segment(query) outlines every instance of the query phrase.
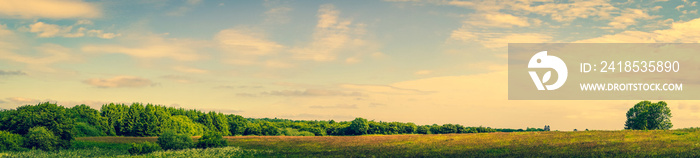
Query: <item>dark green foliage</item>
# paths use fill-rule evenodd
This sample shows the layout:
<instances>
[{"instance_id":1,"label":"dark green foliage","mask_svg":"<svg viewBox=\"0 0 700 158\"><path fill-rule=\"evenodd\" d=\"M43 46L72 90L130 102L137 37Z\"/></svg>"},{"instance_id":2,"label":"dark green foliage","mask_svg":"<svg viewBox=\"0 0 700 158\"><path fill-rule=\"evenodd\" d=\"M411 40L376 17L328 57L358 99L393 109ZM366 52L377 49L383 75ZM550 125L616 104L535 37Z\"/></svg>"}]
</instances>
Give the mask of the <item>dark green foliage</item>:
<instances>
[{"instance_id":1,"label":"dark green foliage","mask_svg":"<svg viewBox=\"0 0 700 158\"><path fill-rule=\"evenodd\" d=\"M349 126L349 130L351 135L360 135L367 134L367 132L369 129L369 125L367 120L363 118L356 118L356 119L352 121L351 125Z\"/></svg>"},{"instance_id":2,"label":"dark green foliage","mask_svg":"<svg viewBox=\"0 0 700 158\"><path fill-rule=\"evenodd\" d=\"M316 136L334 135L395 134L417 134L470 133L493 132L497 130L481 127L466 127L457 124L431 125L418 126L413 123L370 121L363 118L357 118L352 121L336 121L332 120L326 121L295 120L272 118L246 118L233 114L225 114L213 112L206 112L148 104L134 103L129 105L112 103L103 105L99 111L93 109L86 105L78 105L71 108L67 108L48 103L44 103L34 106L23 106L15 110L0 110L0 129L19 134L26 134L26 129L36 126L44 126L62 141L56 146L63 148L70 146L70 140L75 137L115 135L120 136L157 136L168 130L189 135L202 135L208 132L215 132L223 136L232 135L302 135L306 136L310 133ZM293 129L294 133L286 129ZM524 130L512 130L516 131L526 131ZM527 131L532 131L528 127Z\"/></svg>"},{"instance_id":3,"label":"dark green foliage","mask_svg":"<svg viewBox=\"0 0 700 158\"><path fill-rule=\"evenodd\" d=\"M247 127L246 126L248 122L249 121L239 115L234 115L232 114L227 116L229 127L230 135L244 135Z\"/></svg>"},{"instance_id":4,"label":"dark green foliage","mask_svg":"<svg viewBox=\"0 0 700 158\"><path fill-rule=\"evenodd\" d=\"M244 133L244 135L261 135L261 128L259 124L258 123L254 123L250 122L246 124L246 128L247 127Z\"/></svg>"},{"instance_id":5,"label":"dark green foliage","mask_svg":"<svg viewBox=\"0 0 700 158\"><path fill-rule=\"evenodd\" d=\"M279 135L279 130L277 126L273 123L269 122L261 122L260 125L261 135Z\"/></svg>"},{"instance_id":6,"label":"dark green foliage","mask_svg":"<svg viewBox=\"0 0 700 158\"><path fill-rule=\"evenodd\" d=\"M85 123L97 130L98 130L98 134L91 133L86 136L96 136L115 135L114 127L109 125L107 118L101 115L100 111L94 109L86 105L82 104L83 105L78 105L67 109L67 111L70 115L76 122L80 122ZM85 136L84 134L80 136Z\"/></svg>"},{"instance_id":7,"label":"dark green foliage","mask_svg":"<svg viewBox=\"0 0 700 158\"><path fill-rule=\"evenodd\" d=\"M196 122L195 122L186 116L182 115L177 115L175 116L171 116L169 120L166 121L163 125L163 130L173 130L177 133L185 133L191 135L202 135L207 129L208 128L203 125Z\"/></svg>"},{"instance_id":8,"label":"dark green foliage","mask_svg":"<svg viewBox=\"0 0 700 158\"><path fill-rule=\"evenodd\" d=\"M429 134L429 131L430 127L426 125L422 126L418 126L416 130L416 133L419 134Z\"/></svg>"},{"instance_id":9,"label":"dark green foliage","mask_svg":"<svg viewBox=\"0 0 700 158\"><path fill-rule=\"evenodd\" d=\"M309 132L313 134L315 136L322 136L326 135L326 131L318 127L307 127L305 128L301 128L302 132Z\"/></svg>"},{"instance_id":10,"label":"dark green foliage","mask_svg":"<svg viewBox=\"0 0 700 158\"><path fill-rule=\"evenodd\" d=\"M625 123L625 129L642 130L651 130L662 129L664 130L669 129L673 126L670 120L672 116L669 108L666 102L662 101L655 103L648 101L641 101L633 106L626 114L627 119Z\"/></svg>"},{"instance_id":11,"label":"dark green foliage","mask_svg":"<svg viewBox=\"0 0 700 158\"><path fill-rule=\"evenodd\" d=\"M56 149L56 145L60 143L58 139L55 137L53 133L48 130L44 127L40 126L39 126L29 129L27 134L26 135L26 142L25 144L28 148L44 150L52 150Z\"/></svg>"},{"instance_id":12,"label":"dark green foliage","mask_svg":"<svg viewBox=\"0 0 700 158\"><path fill-rule=\"evenodd\" d=\"M140 143L133 143L131 144L131 148L128 149L128 152L133 155L145 154L153 152L162 150L159 144L151 142L144 142Z\"/></svg>"},{"instance_id":13,"label":"dark green foliage","mask_svg":"<svg viewBox=\"0 0 700 158\"><path fill-rule=\"evenodd\" d=\"M25 139L21 136L21 135L8 132L9 131L0 131L0 151L14 151L23 150L22 145L23 147Z\"/></svg>"},{"instance_id":14,"label":"dark green foliage","mask_svg":"<svg viewBox=\"0 0 700 158\"><path fill-rule=\"evenodd\" d=\"M316 136L315 134L307 131L298 131L297 129L289 128L285 128L280 131L281 135L288 136Z\"/></svg>"},{"instance_id":15,"label":"dark green foliage","mask_svg":"<svg viewBox=\"0 0 700 158\"><path fill-rule=\"evenodd\" d=\"M91 125L87 123L83 122L76 122L72 132L75 137L82 137L99 136L103 136L105 135L102 131Z\"/></svg>"},{"instance_id":16,"label":"dark green foliage","mask_svg":"<svg viewBox=\"0 0 700 158\"><path fill-rule=\"evenodd\" d=\"M222 136L220 133L212 131L206 133L201 137L200 138L197 143L197 147L202 148L209 148L222 147L227 146L227 142Z\"/></svg>"},{"instance_id":17,"label":"dark green foliage","mask_svg":"<svg viewBox=\"0 0 700 158\"><path fill-rule=\"evenodd\" d=\"M0 119L0 130L4 130L23 135L29 134L29 129L36 127L41 126L50 131L52 135L58 138L58 141L53 143L51 147L62 148L69 148L73 139L72 129L73 131L74 122L65 108L52 103L45 102L37 105L27 105L19 107L15 110L6 110Z\"/></svg>"},{"instance_id":18,"label":"dark green foliage","mask_svg":"<svg viewBox=\"0 0 700 158\"><path fill-rule=\"evenodd\" d=\"M230 135L229 125L227 116L221 113L217 113L213 112L205 113L195 110L188 110L149 104L143 105L139 103L134 103L129 106L122 104L112 104L102 105L102 115L106 118L108 123L114 130L116 135L133 136L153 136L160 135L163 131L170 130L174 130L179 133L187 133L191 135L201 135L206 131L216 131L223 135Z\"/></svg>"},{"instance_id":19,"label":"dark green foliage","mask_svg":"<svg viewBox=\"0 0 700 158\"><path fill-rule=\"evenodd\" d=\"M161 147L164 150L177 150L191 148L194 144L190 136L186 134L178 134L171 130L167 130L162 134L158 137L157 142Z\"/></svg>"}]
</instances>

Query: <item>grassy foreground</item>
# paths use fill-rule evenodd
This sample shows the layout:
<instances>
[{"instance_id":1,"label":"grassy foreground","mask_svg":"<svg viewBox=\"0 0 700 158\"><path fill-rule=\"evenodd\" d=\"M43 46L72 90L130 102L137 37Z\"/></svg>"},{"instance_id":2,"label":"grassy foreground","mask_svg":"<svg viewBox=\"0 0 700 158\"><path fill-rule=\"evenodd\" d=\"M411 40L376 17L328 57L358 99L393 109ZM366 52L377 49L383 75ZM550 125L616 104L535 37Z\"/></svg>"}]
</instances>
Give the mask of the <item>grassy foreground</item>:
<instances>
[{"instance_id":1,"label":"grassy foreground","mask_svg":"<svg viewBox=\"0 0 700 158\"><path fill-rule=\"evenodd\" d=\"M380 135L358 136L332 136L314 137L292 136L238 136L226 137L229 141L230 147L209 149L192 149L177 151L164 151L138 156L142 157L553 157L695 157L700 156L700 130L694 129L685 129L681 130L649 131L592 131L570 132L529 132L507 133L454 134L432 135ZM129 148L127 143L145 141L156 141L155 137L84 137L77 140L73 149L54 152L35 151L0 153L0 157L93 157L97 156L106 157L124 157L131 156L125 151Z\"/></svg>"}]
</instances>

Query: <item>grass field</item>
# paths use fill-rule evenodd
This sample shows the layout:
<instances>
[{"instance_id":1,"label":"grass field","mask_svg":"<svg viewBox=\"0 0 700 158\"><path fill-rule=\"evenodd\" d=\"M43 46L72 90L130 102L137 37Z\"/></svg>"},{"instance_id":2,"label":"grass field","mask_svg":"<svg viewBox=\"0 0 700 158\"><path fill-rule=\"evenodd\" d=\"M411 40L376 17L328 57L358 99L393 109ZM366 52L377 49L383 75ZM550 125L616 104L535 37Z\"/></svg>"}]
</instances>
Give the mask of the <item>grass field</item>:
<instances>
[{"instance_id":1,"label":"grass field","mask_svg":"<svg viewBox=\"0 0 700 158\"><path fill-rule=\"evenodd\" d=\"M227 137L230 147L210 149L193 149L177 151L164 151L138 156L142 157L553 157L695 157L700 156L700 130L693 129L683 130L635 131L591 131L569 132L529 132L507 133L454 134L432 135L380 135L358 136L332 136L314 137L292 136L235 136ZM94 156L115 157L123 157L130 156L126 150L130 142L155 141L156 137L83 137L76 140L73 149L54 152L35 151L0 153L0 155L12 157L70 157L75 156L90 157Z\"/></svg>"}]
</instances>

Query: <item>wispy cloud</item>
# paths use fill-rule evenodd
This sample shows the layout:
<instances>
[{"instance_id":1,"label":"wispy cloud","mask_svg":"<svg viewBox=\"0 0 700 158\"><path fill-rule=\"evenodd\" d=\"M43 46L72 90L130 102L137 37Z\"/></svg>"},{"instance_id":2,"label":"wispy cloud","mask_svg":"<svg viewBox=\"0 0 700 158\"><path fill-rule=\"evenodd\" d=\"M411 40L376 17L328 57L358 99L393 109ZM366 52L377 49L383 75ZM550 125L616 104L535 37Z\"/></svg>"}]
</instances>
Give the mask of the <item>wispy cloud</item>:
<instances>
[{"instance_id":1,"label":"wispy cloud","mask_svg":"<svg viewBox=\"0 0 700 158\"><path fill-rule=\"evenodd\" d=\"M171 80L180 83L189 83L198 82L198 81L190 77L181 75L166 75L159 77L161 78Z\"/></svg>"},{"instance_id":2,"label":"wispy cloud","mask_svg":"<svg viewBox=\"0 0 700 158\"><path fill-rule=\"evenodd\" d=\"M622 12L620 16L614 17L608 25L611 27L607 27L605 28L618 29L624 29L631 25L635 25L637 22L637 20L650 20L658 17L660 16L651 16L646 12L644 10L627 8Z\"/></svg>"},{"instance_id":3,"label":"wispy cloud","mask_svg":"<svg viewBox=\"0 0 700 158\"><path fill-rule=\"evenodd\" d=\"M334 90L318 89L308 89L304 90L288 90L272 91L260 93L264 95L285 96L362 96L362 93L356 92L350 92Z\"/></svg>"},{"instance_id":4,"label":"wispy cloud","mask_svg":"<svg viewBox=\"0 0 700 158\"><path fill-rule=\"evenodd\" d=\"M132 76L115 76L117 77L107 78L96 78L90 79L83 81L83 83L97 87L102 88L110 88L131 87L144 87L151 86L154 84L151 80L143 78Z\"/></svg>"},{"instance_id":5,"label":"wispy cloud","mask_svg":"<svg viewBox=\"0 0 700 158\"><path fill-rule=\"evenodd\" d=\"M121 34L111 33L106 33L102 30L90 30L84 27L79 27L76 29L72 29L80 25L90 24L93 22L89 21L81 20L76 23L76 25L68 26L61 26L53 24L50 24L42 22L37 22L33 24L29 25L29 32L37 33L37 37L47 38L50 37L55 37L57 36L71 38L88 36L91 37L96 37L106 39L111 39L115 37L121 36Z\"/></svg>"},{"instance_id":6,"label":"wispy cloud","mask_svg":"<svg viewBox=\"0 0 700 158\"><path fill-rule=\"evenodd\" d=\"M332 4L321 5L318 11L318 21L314 33L312 37L313 41L304 46L298 47L294 47L291 51L296 59L318 61L332 61L337 59L339 54L353 48L370 48L372 47L363 37L366 31L363 24L355 24L350 20L342 19L339 17L340 13ZM364 51L356 50L353 52L366 52L367 50Z\"/></svg>"},{"instance_id":7,"label":"wispy cloud","mask_svg":"<svg viewBox=\"0 0 700 158\"><path fill-rule=\"evenodd\" d=\"M14 50L3 51L0 48L0 59L3 59L15 62L22 63L26 64L33 68L48 71L54 71L54 68L50 67L49 65L59 62L68 61L72 61L80 59L76 55L72 54L72 50L68 48L55 44L48 43L35 47L34 49L38 56L21 55L12 51ZM2 41L0 41L0 45L2 45Z\"/></svg>"},{"instance_id":8,"label":"wispy cloud","mask_svg":"<svg viewBox=\"0 0 700 158\"><path fill-rule=\"evenodd\" d=\"M0 70L0 76L8 76L23 75L27 75L27 73L22 71L16 70L18 71L12 71Z\"/></svg>"},{"instance_id":9,"label":"wispy cloud","mask_svg":"<svg viewBox=\"0 0 700 158\"><path fill-rule=\"evenodd\" d=\"M695 31L700 29L700 19L695 19L685 22L672 22L671 28L667 29L657 30L647 32L643 31L624 31L620 33L608 35L604 35L599 37L588 39L580 40L574 42L587 43L652 43L656 42L673 43L677 43L696 42L700 41L700 32Z\"/></svg>"},{"instance_id":10,"label":"wispy cloud","mask_svg":"<svg viewBox=\"0 0 700 158\"><path fill-rule=\"evenodd\" d=\"M201 3L203 1L201 0L186 0L184 4L176 9L172 11L166 13L166 15L173 16L181 16L190 11L197 5Z\"/></svg>"},{"instance_id":11,"label":"wispy cloud","mask_svg":"<svg viewBox=\"0 0 700 158\"><path fill-rule=\"evenodd\" d=\"M13 0L4 0L0 2L0 16L11 18L20 18L24 19L45 18L58 19L75 18L94 18L102 16L101 8L93 3L84 2L81 0Z\"/></svg>"},{"instance_id":12,"label":"wispy cloud","mask_svg":"<svg viewBox=\"0 0 700 158\"><path fill-rule=\"evenodd\" d=\"M319 105L311 106L308 108L325 109L358 109L358 106L355 104L338 104L336 105L323 106Z\"/></svg>"},{"instance_id":13,"label":"wispy cloud","mask_svg":"<svg viewBox=\"0 0 700 158\"><path fill-rule=\"evenodd\" d=\"M82 47L82 51L86 52L105 53L117 53L126 54L135 57L145 59L149 59L168 58L181 61L193 61L205 58L203 54L198 51L198 48L207 46L206 42L186 39L166 38L162 35L148 34L150 35L131 35L123 38L122 44L92 45L86 45Z\"/></svg>"},{"instance_id":14,"label":"wispy cloud","mask_svg":"<svg viewBox=\"0 0 700 158\"><path fill-rule=\"evenodd\" d=\"M209 71L204 69L195 68L182 66L176 66L172 69L180 72L189 73L200 74L204 74L209 73Z\"/></svg>"}]
</instances>

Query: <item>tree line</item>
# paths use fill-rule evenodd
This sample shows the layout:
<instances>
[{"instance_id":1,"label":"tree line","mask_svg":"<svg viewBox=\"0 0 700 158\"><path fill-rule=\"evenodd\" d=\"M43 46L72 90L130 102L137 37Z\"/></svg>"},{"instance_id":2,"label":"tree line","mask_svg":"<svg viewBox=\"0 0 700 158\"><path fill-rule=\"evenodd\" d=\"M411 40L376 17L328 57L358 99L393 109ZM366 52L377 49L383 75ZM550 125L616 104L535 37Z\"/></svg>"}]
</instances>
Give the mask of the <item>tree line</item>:
<instances>
[{"instance_id":1,"label":"tree line","mask_svg":"<svg viewBox=\"0 0 700 158\"><path fill-rule=\"evenodd\" d=\"M245 118L239 115L214 112L205 112L198 110L169 107L159 105L135 103L129 105L112 103L103 105L99 111L86 105L78 105L70 108L58 105L54 103L45 102L35 105L27 105L12 109L0 110L0 137L5 134L9 138L25 139L32 132L46 135L46 131L56 140L48 146L59 148L68 148L73 137L94 136L158 136L168 131L194 136L199 136L209 133L225 136L246 135L301 135L324 136L331 135L335 136L352 135L381 134L389 135L394 134L436 134L459 133L478 133L502 131L506 132L529 131L542 131L542 129L495 129L487 127L468 127L457 124L429 125L417 125L413 123L372 121L362 118L357 118L351 121L317 120L298 120L262 118ZM2 142L6 138L0 138L0 147Z\"/></svg>"}]
</instances>

